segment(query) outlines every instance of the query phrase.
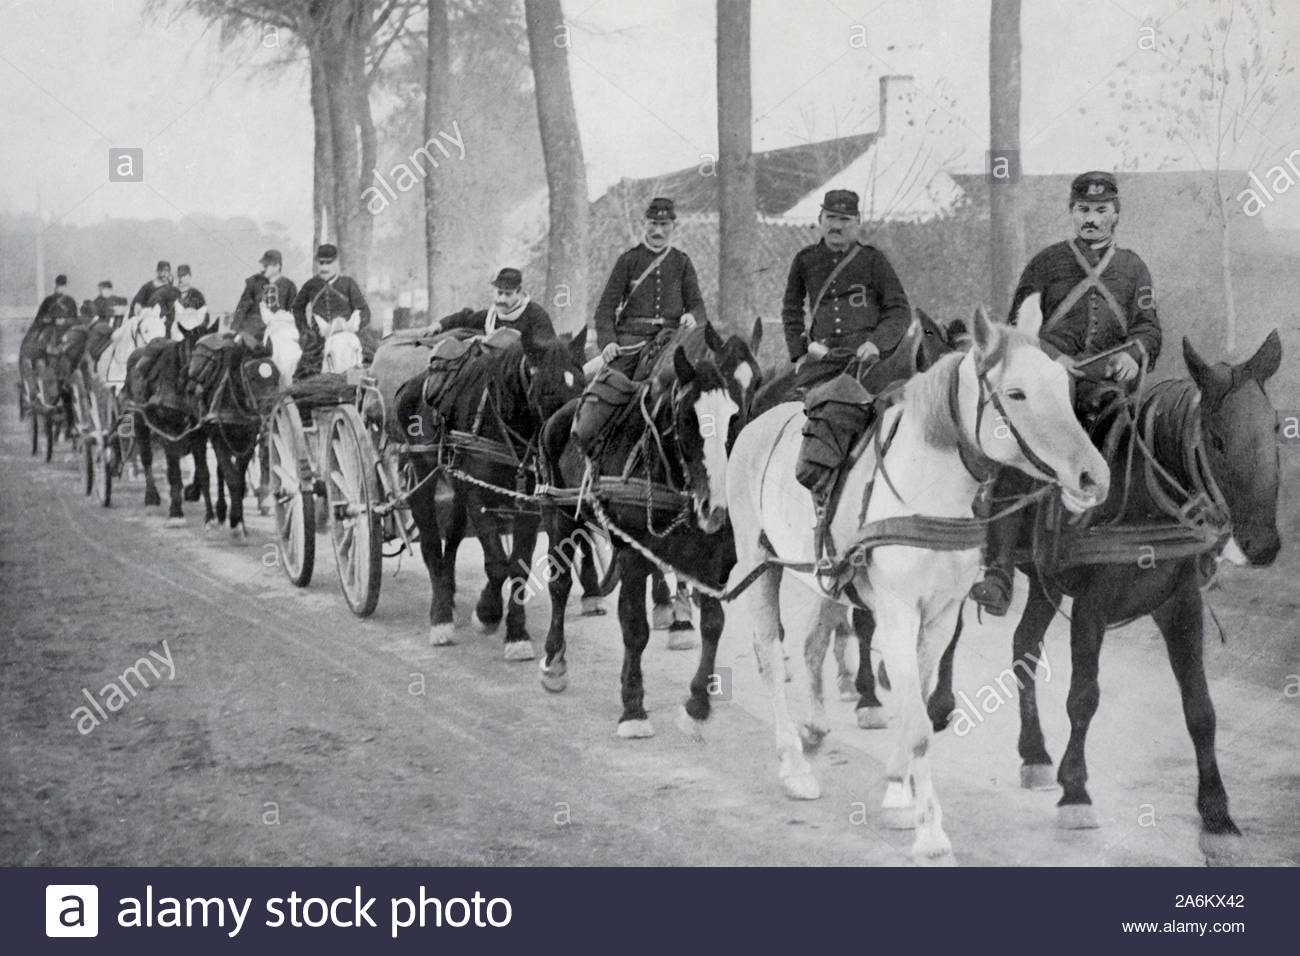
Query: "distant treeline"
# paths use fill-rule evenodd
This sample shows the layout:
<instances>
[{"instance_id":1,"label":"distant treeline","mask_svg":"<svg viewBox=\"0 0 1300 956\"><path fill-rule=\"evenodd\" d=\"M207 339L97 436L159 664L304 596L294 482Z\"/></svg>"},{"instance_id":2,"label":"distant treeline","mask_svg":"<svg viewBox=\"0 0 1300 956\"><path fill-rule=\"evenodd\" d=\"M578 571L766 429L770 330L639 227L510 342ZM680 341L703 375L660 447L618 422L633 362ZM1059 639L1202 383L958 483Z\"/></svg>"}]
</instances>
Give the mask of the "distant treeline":
<instances>
[{"instance_id":1,"label":"distant treeline","mask_svg":"<svg viewBox=\"0 0 1300 956\"><path fill-rule=\"evenodd\" d=\"M43 235L44 268L39 295L50 293L55 275L62 273L70 277L69 293L79 301L94 297L99 280L110 279L117 293L130 297L141 284L153 277L156 261L166 259L174 269L184 262L192 267L195 285L204 292L212 312L232 311L242 289L244 278L258 270L257 258L269 247L283 251L286 271L297 283L311 275L307 244L289 240L286 227L273 221L260 224L246 217L222 218L197 214L176 222L163 220L110 219L89 225L46 224ZM0 307L6 314L36 308L37 221L35 215L0 211Z\"/></svg>"}]
</instances>

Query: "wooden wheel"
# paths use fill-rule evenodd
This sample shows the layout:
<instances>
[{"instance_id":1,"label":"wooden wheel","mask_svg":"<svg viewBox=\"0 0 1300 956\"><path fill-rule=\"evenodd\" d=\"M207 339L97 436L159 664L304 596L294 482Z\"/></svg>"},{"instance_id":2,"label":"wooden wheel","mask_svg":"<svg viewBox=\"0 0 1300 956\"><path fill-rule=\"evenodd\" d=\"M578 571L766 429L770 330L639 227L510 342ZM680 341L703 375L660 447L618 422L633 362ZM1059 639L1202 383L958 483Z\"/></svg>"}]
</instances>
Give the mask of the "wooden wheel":
<instances>
[{"instance_id":1,"label":"wooden wheel","mask_svg":"<svg viewBox=\"0 0 1300 956\"><path fill-rule=\"evenodd\" d=\"M361 618L370 615L377 606L382 572L382 538L381 517L375 507L380 499L376 452L357 410L352 405L339 405L330 416L325 434L324 465L331 538L341 587L352 612Z\"/></svg>"},{"instance_id":2,"label":"wooden wheel","mask_svg":"<svg viewBox=\"0 0 1300 956\"><path fill-rule=\"evenodd\" d=\"M311 466L300 414L292 398L286 397L279 402L272 413L268 443L270 460L270 491L274 507L279 544L279 559L288 579L297 587L306 587L310 582L314 568L315 546L315 517L314 496L311 490Z\"/></svg>"},{"instance_id":3,"label":"wooden wheel","mask_svg":"<svg viewBox=\"0 0 1300 956\"><path fill-rule=\"evenodd\" d=\"M109 451L111 440L106 412L97 388L92 384L88 391L89 420L93 433L93 440L85 443L86 453L89 457L90 479L91 489L103 507L108 507L111 503L112 482L113 478Z\"/></svg>"}]
</instances>

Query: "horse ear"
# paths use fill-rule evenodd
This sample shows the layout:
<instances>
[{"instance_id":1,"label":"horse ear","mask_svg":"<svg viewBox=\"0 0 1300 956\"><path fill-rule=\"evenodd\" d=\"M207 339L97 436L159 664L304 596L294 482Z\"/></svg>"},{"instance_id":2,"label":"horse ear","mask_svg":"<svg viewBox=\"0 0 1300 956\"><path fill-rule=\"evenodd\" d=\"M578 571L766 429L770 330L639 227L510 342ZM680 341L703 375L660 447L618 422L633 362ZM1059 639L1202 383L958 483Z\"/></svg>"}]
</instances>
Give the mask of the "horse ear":
<instances>
[{"instance_id":1,"label":"horse ear","mask_svg":"<svg viewBox=\"0 0 1300 956\"><path fill-rule=\"evenodd\" d=\"M588 330L585 325L569 342L569 348L574 364L583 365L586 360L586 345Z\"/></svg>"},{"instance_id":2,"label":"horse ear","mask_svg":"<svg viewBox=\"0 0 1300 956\"><path fill-rule=\"evenodd\" d=\"M1037 337L1043 325L1043 317L1041 309L1041 294L1036 292L1025 298L1017 309L1011 324L1033 337Z\"/></svg>"},{"instance_id":3,"label":"horse ear","mask_svg":"<svg viewBox=\"0 0 1300 956\"><path fill-rule=\"evenodd\" d=\"M723 341L714 327L711 322L704 322L704 332L705 342L709 349L715 353L722 351L723 347Z\"/></svg>"},{"instance_id":4,"label":"horse ear","mask_svg":"<svg viewBox=\"0 0 1300 956\"><path fill-rule=\"evenodd\" d=\"M1280 365L1282 350L1278 333L1275 328L1266 338L1254 355L1241 366L1247 374L1257 382L1262 385L1277 371Z\"/></svg>"},{"instance_id":5,"label":"horse ear","mask_svg":"<svg viewBox=\"0 0 1300 956\"><path fill-rule=\"evenodd\" d=\"M973 323L973 340L976 352L980 354L986 353L993 347L996 335L996 331L983 306L978 306L975 312Z\"/></svg>"},{"instance_id":6,"label":"horse ear","mask_svg":"<svg viewBox=\"0 0 1300 956\"><path fill-rule=\"evenodd\" d=\"M761 316L755 318L751 333L750 346L750 351L753 356L757 357L763 334L763 321Z\"/></svg>"},{"instance_id":7,"label":"horse ear","mask_svg":"<svg viewBox=\"0 0 1300 956\"><path fill-rule=\"evenodd\" d=\"M1183 337L1182 345L1184 360L1191 377L1200 390L1205 391L1211 380L1211 371L1209 367L1201 358L1191 344L1189 338Z\"/></svg>"},{"instance_id":8,"label":"horse ear","mask_svg":"<svg viewBox=\"0 0 1300 956\"><path fill-rule=\"evenodd\" d=\"M683 348L679 345L675 350L673 356L674 368L678 381L684 384L690 383L695 378L695 369L687 357Z\"/></svg>"}]
</instances>

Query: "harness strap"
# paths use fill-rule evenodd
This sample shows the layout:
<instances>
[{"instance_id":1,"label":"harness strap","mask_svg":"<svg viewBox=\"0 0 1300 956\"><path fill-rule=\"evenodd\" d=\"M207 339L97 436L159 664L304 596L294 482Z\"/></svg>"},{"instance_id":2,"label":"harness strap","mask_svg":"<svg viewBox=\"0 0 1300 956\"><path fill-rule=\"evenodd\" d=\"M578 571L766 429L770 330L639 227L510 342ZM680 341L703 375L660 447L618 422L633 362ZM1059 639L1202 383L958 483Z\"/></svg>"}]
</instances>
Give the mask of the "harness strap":
<instances>
[{"instance_id":1,"label":"harness strap","mask_svg":"<svg viewBox=\"0 0 1300 956\"><path fill-rule=\"evenodd\" d=\"M1101 277L1110 264L1117 248L1114 242L1110 244L1095 268L1089 264L1086 258L1074 242L1070 240L1067 244L1085 275L1056 307L1044 323L1040 331L1040 336L1053 328L1078 302L1091 289L1096 288L1113 312L1123 327L1127 328L1124 311L1106 285L1102 282Z\"/></svg>"},{"instance_id":2,"label":"harness strap","mask_svg":"<svg viewBox=\"0 0 1300 956\"><path fill-rule=\"evenodd\" d=\"M844 269L860 252L864 247L859 243L854 242L852 249L848 253L834 268L821 287L812 303L809 315L810 323L815 321L818 308L835 280Z\"/></svg>"}]
</instances>

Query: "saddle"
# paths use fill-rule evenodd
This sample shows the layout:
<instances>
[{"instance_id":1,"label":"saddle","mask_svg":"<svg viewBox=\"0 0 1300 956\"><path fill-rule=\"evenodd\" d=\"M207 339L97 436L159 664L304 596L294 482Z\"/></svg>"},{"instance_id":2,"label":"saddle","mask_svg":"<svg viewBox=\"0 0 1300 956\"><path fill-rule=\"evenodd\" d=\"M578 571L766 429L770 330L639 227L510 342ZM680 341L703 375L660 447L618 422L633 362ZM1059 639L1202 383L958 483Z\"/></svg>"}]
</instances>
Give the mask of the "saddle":
<instances>
[{"instance_id":1,"label":"saddle","mask_svg":"<svg viewBox=\"0 0 1300 956\"><path fill-rule=\"evenodd\" d=\"M87 330L86 350L96 363L111 344L114 328L111 320L101 319L94 322Z\"/></svg>"},{"instance_id":2,"label":"saddle","mask_svg":"<svg viewBox=\"0 0 1300 956\"><path fill-rule=\"evenodd\" d=\"M159 337L132 353L127 362L126 391L133 401L142 406L170 409L183 412L188 411L186 371L182 353L182 343Z\"/></svg>"},{"instance_id":3,"label":"saddle","mask_svg":"<svg viewBox=\"0 0 1300 956\"><path fill-rule=\"evenodd\" d=\"M439 343L429 357L428 366L424 374L421 389L421 396L424 403L442 414L446 412L442 405L453 385L471 358L482 353L477 342L466 342L450 338Z\"/></svg>"},{"instance_id":4,"label":"saddle","mask_svg":"<svg viewBox=\"0 0 1300 956\"><path fill-rule=\"evenodd\" d=\"M571 426L571 433L576 444L589 457L595 458L612 425L620 419L623 412L638 396L646 386L644 382L634 381L610 366L604 366L586 387L578 402Z\"/></svg>"}]
</instances>

